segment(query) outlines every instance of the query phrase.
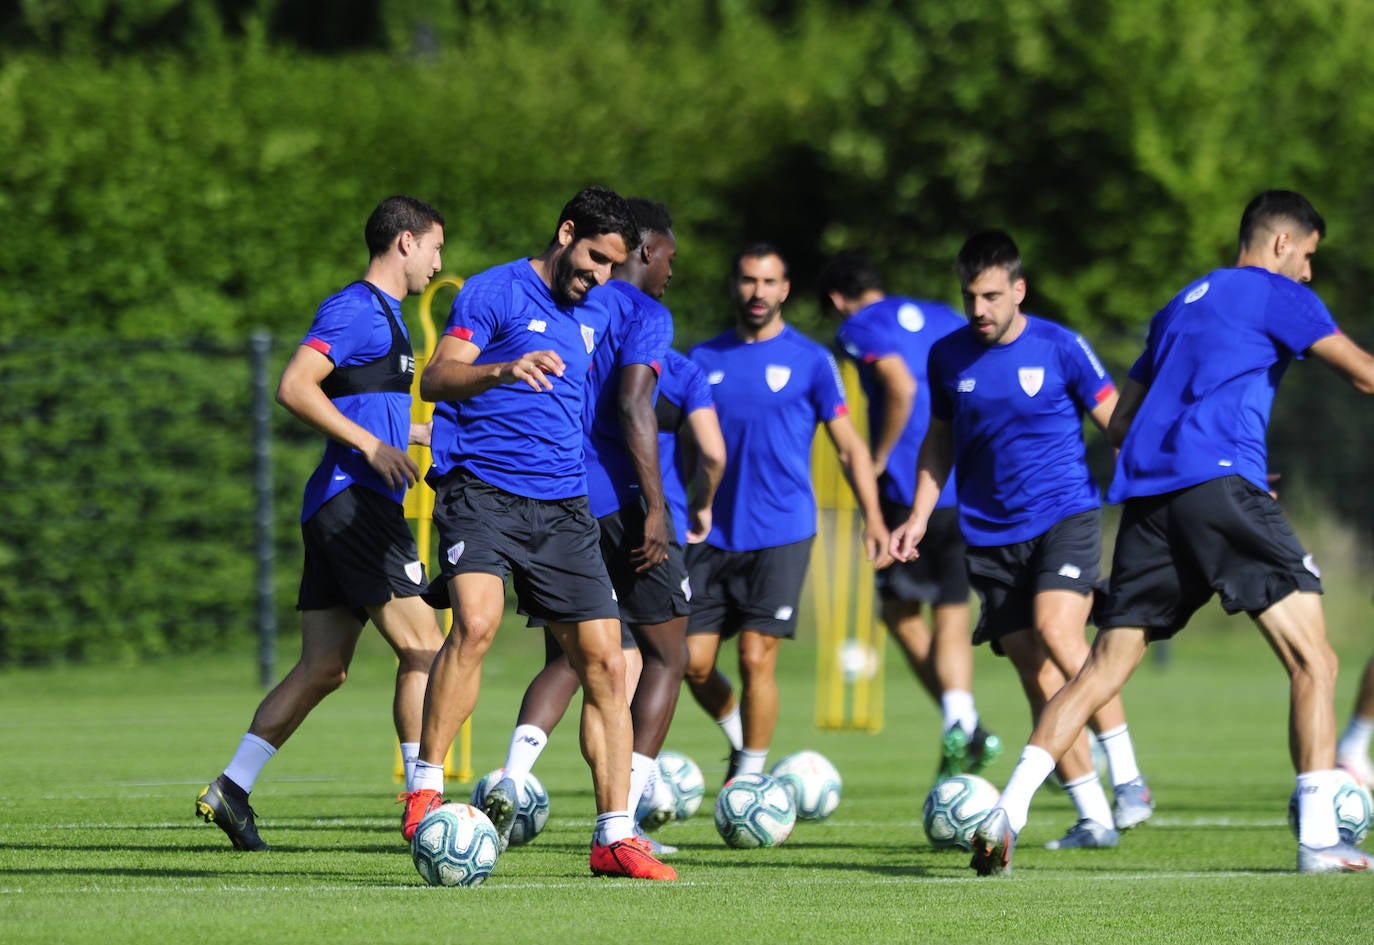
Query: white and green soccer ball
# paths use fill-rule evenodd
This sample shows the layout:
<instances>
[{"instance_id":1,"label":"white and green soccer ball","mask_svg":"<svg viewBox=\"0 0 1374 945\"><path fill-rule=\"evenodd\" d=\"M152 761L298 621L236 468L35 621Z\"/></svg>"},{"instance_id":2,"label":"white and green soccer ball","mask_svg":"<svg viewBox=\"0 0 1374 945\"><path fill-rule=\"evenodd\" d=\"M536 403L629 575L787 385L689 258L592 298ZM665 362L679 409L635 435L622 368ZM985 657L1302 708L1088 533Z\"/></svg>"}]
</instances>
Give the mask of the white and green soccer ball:
<instances>
[{"instance_id":1,"label":"white and green soccer ball","mask_svg":"<svg viewBox=\"0 0 1374 945\"><path fill-rule=\"evenodd\" d=\"M781 781L791 794L799 818L805 820L821 820L833 813L841 800L842 782L839 772L827 758L813 750L803 750L785 756L772 767L770 773Z\"/></svg>"},{"instance_id":2,"label":"white and green soccer ball","mask_svg":"<svg viewBox=\"0 0 1374 945\"><path fill-rule=\"evenodd\" d=\"M429 813L420 823L411 841L412 859L421 877L431 886L477 886L486 880L496 864L499 853L499 839L493 824L482 811L468 804L446 803Z\"/></svg>"},{"instance_id":3,"label":"white and green soccer ball","mask_svg":"<svg viewBox=\"0 0 1374 945\"><path fill-rule=\"evenodd\" d=\"M661 751L657 758L659 782L665 789L672 802L675 820L685 820L697 812L703 800L705 789L703 773L695 761L684 754L672 751Z\"/></svg>"},{"instance_id":4,"label":"white and green soccer ball","mask_svg":"<svg viewBox=\"0 0 1374 945\"><path fill-rule=\"evenodd\" d=\"M970 850L973 832L986 815L998 802L1001 793L985 778L970 774L959 774L938 782L928 794L922 809L922 824L927 837L935 849L955 849Z\"/></svg>"},{"instance_id":5,"label":"white and green soccer ball","mask_svg":"<svg viewBox=\"0 0 1374 945\"><path fill-rule=\"evenodd\" d=\"M789 792L779 780L767 774L741 774L726 783L717 796L714 811L715 826L727 845L736 848L770 847L782 844L789 837L796 822L796 809Z\"/></svg>"},{"instance_id":6,"label":"white and green soccer ball","mask_svg":"<svg viewBox=\"0 0 1374 945\"><path fill-rule=\"evenodd\" d=\"M1359 845L1370 832L1374 808L1369 791L1350 776L1342 772L1344 779L1336 792L1333 802L1339 835L1342 842ZM1289 825L1295 837L1299 836L1299 812L1298 797L1296 789L1290 798L1288 813Z\"/></svg>"},{"instance_id":7,"label":"white and green soccer ball","mask_svg":"<svg viewBox=\"0 0 1374 945\"><path fill-rule=\"evenodd\" d=\"M534 773L526 774L524 787L518 800L515 818L508 841L508 846L519 846L531 842L546 826L550 813L549 795ZM473 788L470 798L471 805L481 808L489 790L504 777L504 768L499 768L485 774Z\"/></svg>"}]
</instances>

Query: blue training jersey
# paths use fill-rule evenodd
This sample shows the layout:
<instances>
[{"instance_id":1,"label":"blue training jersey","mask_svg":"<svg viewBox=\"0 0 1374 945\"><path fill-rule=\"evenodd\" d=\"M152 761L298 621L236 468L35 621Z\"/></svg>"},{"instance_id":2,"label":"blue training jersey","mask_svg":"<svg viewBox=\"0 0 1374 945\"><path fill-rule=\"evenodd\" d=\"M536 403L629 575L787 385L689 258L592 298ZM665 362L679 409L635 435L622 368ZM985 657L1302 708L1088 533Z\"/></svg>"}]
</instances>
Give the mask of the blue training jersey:
<instances>
[{"instance_id":1,"label":"blue training jersey","mask_svg":"<svg viewBox=\"0 0 1374 945\"><path fill-rule=\"evenodd\" d=\"M588 498L593 516L600 518L640 499L640 483L622 431L619 412L620 373L627 366L641 363L660 373L662 358L672 342L673 320L667 307L625 281L611 280L603 290L591 292L586 305L597 305L606 310L608 324L605 337L594 354L583 411L585 461L588 479Z\"/></svg>"},{"instance_id":2,"label":"blue training jersey","mask_svg":"<svg viewBox=\"0 0 1374 945\"><path fill-rule=\"evenodd\" d=\"M867 397L870 444L876 444L888 405L886 395L873 364L884 357L901 356L916 384L910 419L890 454L879 484L881 494L890 501L910 507L914 497L918 454L930 422L930 392L926 373L930 347L940 338L967 324L965 318L948 305L932 301L890 296L861 309L842 323L836 334L837 346L856 363L862 389ZM956 477L951 474L937 502L938 509L957 505Z\"/></svg>"},{"instance_id":3,"label":"blue training jersey","mask_svg":"<svg viewBox=\"0 0 1374 945\"><path fill-rule=\"evenodd\" d=\"M811 481L810 456L816 425L848 414L836 363L826 349L788 326L779 334L768 340L746 343L731 330L692 349L689 357L701 367L711 385L728 458L725 473L713 505L713 528L706 542L725 551L744 551L779 546L803 540L815 534L817 509Z\"/></svg>"},{"instance_id":4,"label":"blue training jersey","mask_svg":"<svg viewBox=\"0 0 1374 945\"><path fill-rule=\"evenodd\" d=\"M678 452L678 437L690 414L701 409L715 409L711 386L703 371L686 356L670 348L666 353L661 364L656 407L659 423L658 446L664 493L678 541L685 544L689 527L687 481L689 470L683 469Z\"/></svg>"},{"instance_id":5,"label":"blue training jersey","mask_svg":"<svg viewBox=\"0 0 1374 945\"><path fill-rule=\"evenodd\" d=\"M383 294L391 313L382 310L382 301L363 283L353 283L322 302L302 343L329 357L336 369L371 363L388 357L404 358L413 377L413 362L399 301ZM371 467L361 452L331 438L327 440L323 457L307 482L302 505L301 522L310 518L326 502L355 483L400 503L404 499L405 487L394 489ZM331 399L342 414L397 449L405 450L409 444L411 393L371 392L348 394ZM401 338L405 339L404 350L393 352L395 337L392 319Z\"/></svg>"},{"instance_id":6,"label":"blue training jersey","mask_svg":"<svg viewBox=\"0 0 1374 945\"><path fill-rule=\"evenodd\" d=\"M1288 365L1315 342L1340 330L1322 301L1306 285L1256 267L1218 269L1189 285L1152 318L1146 348L1129 373L1131 378L1148 388L1124 440L1107 498L1114 503L1133 497L1158 495L1229 475L1240 475L1259 488L1268 490L1266 435L1274 395Z\"/></svg>"},{"instance_id":7,"label":"blue training jersey","mask_svg":"<svg viewBox=\"0 0 1374 945\"><path fill-rule=\"evenodd\" d=\"M1084 338L1061 325L1027 314L1025 330L1011 343L987 346L968 325L938 341L932 349L928 366L933 417L951 424L959 493L960 525L968 544L975 546L1005 545L1036 538L1065 517L1100 507L1099 493L1086 463L1082 416L1115 392L1114 383Z\"/></svg>"},{"instance_id":8,"label":"blue training jersey","mask_svg":"<svg viewBox=\"0 0 1374 945\"><path fill-rule=\"evenodd\" d=\"M582 407L593 351L605 332L607 315L604 307L588 304L561 307L525 258L474 275L463 286L452 306L445 333L471 342L480 349L475 364L512 361L535 350L555 350L566 364L563 376L548 375L553 390L537 390L522 382L498 385L467 399L436 404L432 440L433 465L427 479L432 485L455 468L463 468L483 481L516 495L543 500L557 500L586 494L586 473L583 458Z\"/></svg>"}]
</instances>

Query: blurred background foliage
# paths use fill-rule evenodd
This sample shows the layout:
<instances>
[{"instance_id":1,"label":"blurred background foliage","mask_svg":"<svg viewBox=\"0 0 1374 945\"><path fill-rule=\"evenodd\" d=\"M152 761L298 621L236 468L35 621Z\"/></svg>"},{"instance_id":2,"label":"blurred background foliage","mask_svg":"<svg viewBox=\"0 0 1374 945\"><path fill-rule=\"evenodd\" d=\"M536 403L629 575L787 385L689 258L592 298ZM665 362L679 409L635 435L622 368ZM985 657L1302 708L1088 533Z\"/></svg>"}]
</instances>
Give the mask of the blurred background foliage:
<instances>
[{"instance_id":1,"label":"blurred background foliage","mask_svg":"<svg viewBox=\"0 0 1374 945\"><path fill-rule=\"evenodd\" d=\"M1261 188L1301 189L1329 220L1314 285L1352 337L1374 346L1374 319L1366 306L1374 249L1367 155L1374 153L1374 5L1360 0L1262 0L1248 4L1146 0L847 2L840 0L687 0L656 6L617 0L20 0L0 3L0 490L0 665L24 655L93 653L81 639L51 652L43 641L55 621L91 627L119 612L144 627L120 653L182 648L212 610L225 635L252 632L252 601L240 544L167 545L193 526L183 508L145 498L131 515L129 481L198 480L205 514L252 507L244 424L219 421L226 404L246 402L246 366L228 367L205 352L237 349L256 328L272 333L279 368L304 331L319 299L363 271L362 220L383 195L407 191L433 202L447 217L446 271L464 275L542 248L561 205L580 185L596 182L668 203L681 247L670 293L681 348L718 331L730 316L725 277L733 251L746 240L771 239L789 254L794 280L787 318L821 340L830 338L811 287L818 264L838 249L866 248L886 273L890 291L958 302L951 260L968 232L1005 226L1021 243L1031 289L1026 308L1081 329L1120 379L1139 350L1148 318L1188 279L1233 260L1240 208ZM1280 397L1270 441L1287 500L1305 511L1333 513L1363 536L1373 511L1372 411L1326 372L1302 367ZM280 543L295 570L294 506L319 443L278 409ZM159 547L160 586L85 557L94 502L135 549ZM188 408L193 457L171 448L141 459L126 438L166 433L158 402L223 401ZM48 386L81 407L46 415L25 397L38 363ZM172 345L131 372L126 346ZM220 598L187 587L233 579ZM250 496L246 505L222 495L228 482ZM288 627L293 590L278 599Z\"/></svg>"}]
</instances>

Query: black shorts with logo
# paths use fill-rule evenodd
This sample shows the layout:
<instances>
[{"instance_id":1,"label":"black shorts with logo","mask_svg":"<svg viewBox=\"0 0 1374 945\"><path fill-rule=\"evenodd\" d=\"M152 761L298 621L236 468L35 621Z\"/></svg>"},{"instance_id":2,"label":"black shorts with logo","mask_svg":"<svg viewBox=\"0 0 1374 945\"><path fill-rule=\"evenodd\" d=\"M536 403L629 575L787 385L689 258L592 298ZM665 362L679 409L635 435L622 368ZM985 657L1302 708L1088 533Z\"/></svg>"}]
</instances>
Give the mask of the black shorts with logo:
<instances>
[{"instance_id":1,"label":"black shorts with logo","mask_svg":"<svg viewBox=\"0 0 1374 945\"><path fill-rule=\"evenodd\" d=\"M367 617L365 608L384 604L393 597L418 596L426 587L426 577L415 540L400 504L366 487L353 485L329 500L301 525L305 554L297 607L301 611L348 607L365 621Z\"/></svg>"},{"instance_id":2,"label":"black shorts with logo","mask_svg":"<svg viewBox=\"0 0 1374 945\"><path fill-rule=\"evenodd\" d=\"M772 636L791 638L795 636L799 601L806 574L813 537L795 543L749 551L727 551L703 543L691 545L687 552L687 566L693 593L687 634L712 633L727 638L745 629Z\"/></svg>"},{"instance_id":3,"label":"black shorts with logo","mask_svg":"<svg viewBox=\"0 0 1374 945\"><path fill-rule=\"evenodd\" d=\"M1163 495L1129 499L1124 503L1107 593L1096 619L1099 627L1131 626L1147 628L1151 640L1171 638L1215 592L1228 613L1258 614L1295 591L1322 592L1319 571L1269 493L1239 476L1227 476Z\"/></svg>"},{"instance_id":4,"label":"black shorts with logo","mask_svg":"<svg viewBox=\"0 0 1374 945\"><path fill-rule=\"evenodd\" d=\"M637 501L598 519L601 552L618 599L621 619L627 624L642 625L658 624L690 613L690 586L682 548L670 534L667 560L643 572L637 572L631 560L631 553L644 543L645 508Z\"/></svg>"},{"instance_id":5,"label":"black shorts with logo","mask_svg":"<svg viewBox=\"0 0 1374 945\"><path fill-rule=\"evenodd\" d=\"M905 602L928 603L934 606L968 603L970 588L966 558L966 545L958 523L958 508L935 509L930 518L926 533L918 547L919 556L908 562L895 562L885 569L876 572L876 588L881 599ZM911 508L884 499L883 508L885 522L890 530L907 520Z\"/></svg>"},{"instance_id":6,"label":"black shorts with logo","mask_svg":"<svg viewBox=\"0 0 1374 945\"><path fill-rule=\"evenodd\" d=\"M545 621L564 623L620 618L615 595L599 549L600 531L584 496L555 500L542 500L515 495L488 483L462 469L453 470L437 483L433 516L439 542L439 563L445 582L458 574L476 572L493 574L503 579L510 576L522 612Z\"/></svg>"},{"instance_id":7,"label":"black shorts with logo","mask_svg":"<svg viewBox=\"0 0 1374 945\"><path fill-rule=\"evenodd\" d=\"M975 644L990 642L995 653L1003 653L997 639L1010 633L1034 628L1034 597L1043 590L1067 590L1087 596L1092 595L1100 573L1101 542L1100 531L1100 509L1093 509L1065 517L1037 538L1002 546L968 546L967 557L970 580L983 605L973 640Z\"/></svg>"}]
</instances>

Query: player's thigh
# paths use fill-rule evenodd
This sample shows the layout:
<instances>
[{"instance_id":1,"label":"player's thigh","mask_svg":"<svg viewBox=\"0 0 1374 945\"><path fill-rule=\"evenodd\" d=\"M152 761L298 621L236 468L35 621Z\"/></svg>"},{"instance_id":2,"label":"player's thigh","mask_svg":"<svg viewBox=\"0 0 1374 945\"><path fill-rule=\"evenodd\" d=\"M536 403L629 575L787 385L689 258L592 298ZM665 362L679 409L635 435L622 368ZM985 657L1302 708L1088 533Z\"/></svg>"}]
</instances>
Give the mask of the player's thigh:
<instances>
[{"instance_id":1,"label":"player's thigh","mask_svg":"<svg viewBox=\"0 0 1374 945\"><path fill-rule=\"evenodd\" d=\"M394 597L383 605L371 607L368 611L381 634L398 656L419 651L433 651L443 644L443 633L436 620L433 609L419 597Z\"/></svg>"},{"instance_id":2,"label":"player's thigh","mask_svg":"<svg viewBox=\"0 0 1374 945\"><path fill-rule=\"evenodd\" d=\"M364 623L351 608L340 606L302 612L301 656L300 661L306 668L323 672L344 671L350 665Z\"/></svg>"}]
</instances>

